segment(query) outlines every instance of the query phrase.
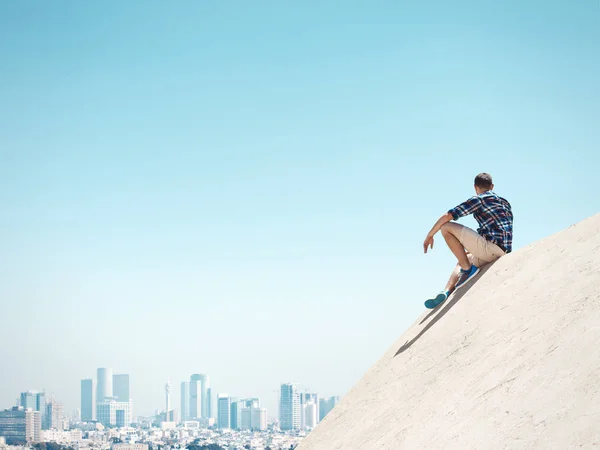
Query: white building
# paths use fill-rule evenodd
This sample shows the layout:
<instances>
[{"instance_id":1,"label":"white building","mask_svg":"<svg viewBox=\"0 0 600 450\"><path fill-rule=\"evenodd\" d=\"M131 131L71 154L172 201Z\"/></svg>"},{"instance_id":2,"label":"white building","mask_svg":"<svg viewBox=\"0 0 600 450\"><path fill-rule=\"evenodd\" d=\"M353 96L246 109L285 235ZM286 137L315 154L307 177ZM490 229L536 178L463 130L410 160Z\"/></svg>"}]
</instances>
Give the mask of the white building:
<instances>
[{"instance_id":1,"label":"white building","mask_svg":"<svg viewBox=\"0 0 600 450\"><path fill-rule=\"evenodd\" d=\"M113 376L112 369L108 368L97 368L97 392L96 399L97 403L103 402L107 398L113 398Z\"/></svg>"},{"instance_id":2,"label":"white building","mask_svg":"<svg viewBox=\"0 0 600 450\"><path fill-rule=\"evenodd\" d=\"M267 428L267 410L264 408L251 408L251 429L258 431L265 431Z\"/></svg>"},{"instance_id":3,"label":"white building","mask_svg":"<svg viewBox=\"0 0 600 450\"><path fill-rule=\"evenodd\" d=\"M52 430L46 430L42 431L42 442L70 443L74 443L82 441L83 432L80 430L63 431L54 429Z\"/></svg>"},{"instance_id":4,"label":"white building","mask_svg":"<svg viewBox=\"0 0 600 450\"><path fill-rule=\"evenodd\" d=\"M200 427L200 422L198 421L183 421L182 424L183 428L188 429L199 429Z\"/></svg>"},{"instance_id":5,"label":"white building","mask_svg":"<svg viewBox=\"0 0 600 450\"><path fill-rule=\"evenodd\" d=\"M318 423L317 406L313 401L302 404L303 412L302 416L303 420L302 429L314 429Z\"/></svg>"},{"instance_id":6,"label":"white building","mask_svg":"<svg viewBox=\"0 0 600 450\"><path fill-rule=\"evenodd\" d=\"M46 423L42 427L47 430L53 429L60 430L64 430L64 426L63 405L56 402L54 398L51 398L46 404L46 412L45 419Z\"/></svg>"},{"instance_id":7,"label":"white building","mask_svg":"<svg viewBox=\"0 0 600 450\"><path fill-rule=\"evenodd\" d=\"M120 443L118 444L114 444L111 446L112 450L148 450L148 444L143 444L139 443L135 444Z\"/></svg>"},{"instance_id":8,"label":"white building","mask_svg":"<svg viewBox=\"0 0 600 450\"><path fill-rule=\"evenodd\" d=\"M212 404L210 384L210 377L206 374L194 374L190 376L189 389L189 418L196 419L212 417Z\"/></svg>"},{"instance_id":9,"label":"white building","mask_svg":"<svg viewBox=\"0 0 600 450\"><path fill-rule=\"evenodd\" d=\"M132 421L131 412L131 402L117 402L113 400L109 400L97 404L97 420L103 425L109 427L125 427L130 425Z\"/></svg>"},{"instance_id":10,"label":"white building","mask_svg":"<svg viewBox=\"0 0 600 450\"><path fill-rule=\"evenodd\" d=\"M317 414L317 424L319 420L319 397L317 393L304 392L300 394L300 428L303 429L307 428L306 421L304 414L305 409L304 405L310 402L314 403L316 408Z\"/></svg>"},{"instance_id":11,"label":"white building","mask_svg":"<svg viewBox=\"0 0 600 450\"><path fill-rule=\"evenodd\" d=\"M189 402L189 419L200 419L202 416L201 410L202 404L202 399L201 382L198 375L196 374L191 376L189 384L189 393L190 397Z\"/></svg>"}]
</instances>

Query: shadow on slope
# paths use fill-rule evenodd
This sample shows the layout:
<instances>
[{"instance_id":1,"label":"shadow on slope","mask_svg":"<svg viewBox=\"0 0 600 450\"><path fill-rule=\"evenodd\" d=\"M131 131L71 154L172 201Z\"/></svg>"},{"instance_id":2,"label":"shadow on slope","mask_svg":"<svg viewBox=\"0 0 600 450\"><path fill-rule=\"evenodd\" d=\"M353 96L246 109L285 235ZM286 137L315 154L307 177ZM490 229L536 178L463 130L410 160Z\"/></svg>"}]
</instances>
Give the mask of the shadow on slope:
<instances>
[{"instance_id":1,"label":"shadow on slope","mask_svg":"<svg viewBox=\"0 0 600 450\"><path fill-rule=\"evenodd\" d=\"M405 351L409 348L426 332L450 310L472 287L477 281L482 276L494 265L496 261L494 261L482 267L480 273L476 276L474 280L469 281L464 287L452 294L451 298L439 307L431 311L419 324L420 325L427 321L430 317L435 316L415 337L401 346L393 357L397 356Z\"/></svg>"}]
</instances>

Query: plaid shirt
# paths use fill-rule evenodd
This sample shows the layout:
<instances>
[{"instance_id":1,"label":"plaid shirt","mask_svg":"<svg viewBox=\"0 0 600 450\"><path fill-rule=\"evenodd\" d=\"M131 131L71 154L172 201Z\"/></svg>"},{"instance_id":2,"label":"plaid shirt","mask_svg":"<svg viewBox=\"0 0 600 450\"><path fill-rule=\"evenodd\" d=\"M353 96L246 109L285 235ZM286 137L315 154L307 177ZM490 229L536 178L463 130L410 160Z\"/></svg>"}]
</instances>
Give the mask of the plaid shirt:
<instances>
[{"instance_id":1,"label":"plaid shirt","mask_svg":"<svg viewBox=\"0 0 600 450\"><path fill-rule=\"evenodd\" d=\"M507 253L512 252L513 222L513 216L510 203L505 199L496 195L492 190L487 192L477 195L469 199L452 209L448 211L452 216L454 220L472 214L480 226L477 232L487 240L492 242L499 246Z\"/></svg>"}]
</instances>

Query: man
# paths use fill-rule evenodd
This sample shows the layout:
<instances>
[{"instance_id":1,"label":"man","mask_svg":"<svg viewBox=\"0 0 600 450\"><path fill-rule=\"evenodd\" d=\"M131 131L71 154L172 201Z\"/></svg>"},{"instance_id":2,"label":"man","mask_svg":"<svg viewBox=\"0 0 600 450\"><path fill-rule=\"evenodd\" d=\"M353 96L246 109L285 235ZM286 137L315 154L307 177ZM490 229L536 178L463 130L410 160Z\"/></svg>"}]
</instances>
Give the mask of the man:
<instances>
[{"instance_id":1,"label":"man","mask_svg":"<svg viewBox=\"0 0 600 450\"><path fill-rule=\"evenodd\" d=\"M425 254L429 248L433 249L434 236L440 229L448 246L457 259L458 263L444 290L434 298L424 302L427 308L433 309L446 300L454 290L459 288L478 273L482 265L491 262L512 251L513 217L511 206L508 201L493 192L494 187L491 175L484 172L476 176L474 186L476 195L450 210L438 219L428 234L423 245ZM472 213L479 225L477 232L460 224L451 222Z\"/></svg>"}]
</instances>

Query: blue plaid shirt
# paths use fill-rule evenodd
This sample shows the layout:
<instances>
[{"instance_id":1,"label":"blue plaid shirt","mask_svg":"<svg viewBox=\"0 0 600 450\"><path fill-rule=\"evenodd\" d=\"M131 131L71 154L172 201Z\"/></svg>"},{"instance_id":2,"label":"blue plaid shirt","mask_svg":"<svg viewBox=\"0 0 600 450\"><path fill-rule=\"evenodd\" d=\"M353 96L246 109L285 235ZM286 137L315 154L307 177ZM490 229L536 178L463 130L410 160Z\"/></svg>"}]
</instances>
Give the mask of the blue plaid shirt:
<instances>
[{"instance_id":1,"label":"blue plaid shirt","mask_svg":"<svg viewBox=\"0 0 600 450\"><path fill-rule=\"evenodd\" d=\"M452 216L454 220L472 214L480 226L477 232L487 240L492 242L499 246L507 253L512 252L513 222L513 216L510 203L505 199L497 195L492 191L487 191L469 199L452 209L448 211Z\"/></svg>"}]
</instances>

